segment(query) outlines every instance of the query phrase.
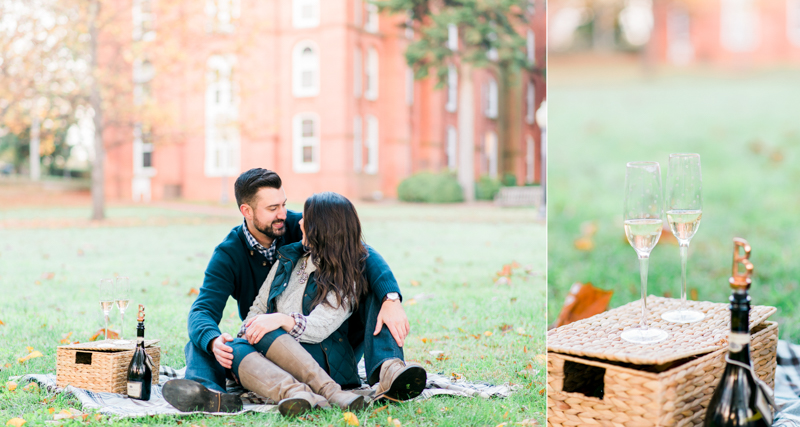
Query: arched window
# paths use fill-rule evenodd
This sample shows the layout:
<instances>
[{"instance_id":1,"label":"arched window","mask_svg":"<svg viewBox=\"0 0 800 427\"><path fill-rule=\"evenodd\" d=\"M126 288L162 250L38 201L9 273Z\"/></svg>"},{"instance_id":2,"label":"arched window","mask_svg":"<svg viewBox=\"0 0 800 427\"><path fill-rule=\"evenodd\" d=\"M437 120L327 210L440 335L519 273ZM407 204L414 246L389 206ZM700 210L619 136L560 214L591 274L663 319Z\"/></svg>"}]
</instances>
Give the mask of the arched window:
<instances>
[{"instance_id":1,"label":"arched window","mask_svg":"<svg viewBox=\"0 0 800 427\"><path fill-rule=\"evenodd\" d=\"M495 79L490 77L490 78L486 86L485 95L485 107L485 116L489 118L497 118L498 114L498 88L497 83Z\"/></svg>"},{"instance_id":2,"label":"arched window","mask_svg":"<svg viewBox=\"0 0 800 427\"><path fill-rule=\"evenodd\" d=\"M447 45L449 49L454 51L458 50L459 44L458 30L458 26L454 24L448 24L448 40Z\"/></svg>"},{"instance_id":3,"label":"arched window","mask_svg":"<svg viewBox=\"0 0 800 427\"><path fill-rule=\"evenodd\" d=\"M317 173L320 169L320 143L319 116L314 113L301 113L294 116L293 121L293 136L292 140L293 150L293 171L299 173Z\"/></svg>"},{"instance_id":4,"label":"arched window","mask_svg":"<svg viewBox=\"0 0 800 427\"><path fill-rule=\"evenodd\" d=\"M529 81L527 82L526 99L526 122L529 124L533 124L535 119L535 86L533 82Z\"/></svg>"},{"instance_id":5,"label":"arched window","mask_svg":"<svg viewBox=\"0 0 800 427\"><path fill-rule=\"evenodd\" d=\"M447 91L447 99L446 110L449 112L455 112L457 109L458 80L458 74L455 66L449 64L448 68Z\"/></svg>"},{"instance_id":6,"label":"arched window","mask_svg":"<svg viewBox=\"0 0 800 427\"><path fill-rule=\"evenodd\" d=\"M363 169L366 174L374 174L378 173L378 155L379 141L378 120L375 116L368 115L366 118L366 135L367 163L365 164Z\"/></svg>"},{"instance_id":7,"label":"arched window","mask_svg":"<svg viewBox=\"0 0 800 427\"><path fill-rule=\"evenodd\" d=\"M320 0L293 0L292 16L293 28L310 28L319 26L320 22Z\"/></svg>"},{"instance_id":8,"label":"arched window","mask_svg":"<svg viewBox=\"0 0 800 427\"><path fill-rule=\"evenodd\" d=\"M535 166L534 162L535 158L535 152L534 154L535 147L534 138L530 135L526 135L526 157L525 155L526 163L526 183L534 183L534 172Z\"/></svg>"},{"instance_id":9,"label":"arched window","mask_svg":"<svg viewBox=\"0 0 800 427\"><path fill-rule=\"evenodd\" d=\"M297 44L294 49L293 54L293 65L292 63L293 76L292 80L293 94L296 97L311 97L319 95L319 56L317 47L313 42L305 41Z\"/></svg>"},{"instance_id":10,"label":"arched window","mask_svg":"<svg viewBox=\"0 0 800 427\"><path fill-rule=\"evenodd\" d=\"M720 4L720 19L721 41L722 45L729 51L737 52L752 51L757 47L758 43L759 25L758 18L760 14L754 0L722 0Z\"/></svg>"},{"instance_id":11,"label":"arched window","mask_svg":"<svg viewBox=\"0 0 800 427\"><path fill-rule=\"evenodd\" d=\"M453 170L457 170L457 133L456 129L452 126L448 126L447 130L446 141L446 157L447 165L448 169Z\"/></svg>"},{"instance_id":12,"label":"arched window","mask_svg":"<svg viewBox=\"0 0 800 427\"><path fill-rule=\"evenodd\" d=\"M377 50L371 47L367 49L366 72L366 86L364 95L367 100L377 100L378 96L378 86L379 60Z\"/></svg>"},{"instance_id":13,"label":"arched window","mask_svg":"<svg viewBox=\"0 0 800 427\"><path fill-rule=\"evenodd\" d=\"M207 66L205 107L205 129L206 135L205 174L210 177L219 176L234 176L239 173L240 161L240 139L238 119L238 99L234 71L235 58L230 55L215 55L208 59Z\"/></svg>"}]
</instances>

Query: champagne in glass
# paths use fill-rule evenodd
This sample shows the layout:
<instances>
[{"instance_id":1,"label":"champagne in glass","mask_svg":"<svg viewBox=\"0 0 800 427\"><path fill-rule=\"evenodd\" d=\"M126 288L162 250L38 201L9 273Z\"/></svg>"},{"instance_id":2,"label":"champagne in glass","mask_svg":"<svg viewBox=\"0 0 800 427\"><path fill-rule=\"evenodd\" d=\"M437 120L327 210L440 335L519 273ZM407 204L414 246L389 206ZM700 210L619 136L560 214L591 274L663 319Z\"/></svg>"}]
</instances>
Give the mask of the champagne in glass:
<instances>
[{"instance_id":1,"label":"champagne in glass","mask_svg":"<svg viewBox=\"0 0 800 427\"><path fill-rule=\"evenodd\" d=\"M102 308L105 322L104 339L108 340L108 332L109 316L114 304L113 287L113 281L110 279L101 279L99 285L99 292L101 308Z\"/></svg>"},{"instance_id":2,"label":"champagne in glass","mask_svg":"<svg viewBox=\"0 0 800 427\"><path fill-rule=\"evenodd\" d=\"M125 311L130 302L129 289L129 278L124 276L119 276L116 280L116 297L115 301L121 316L120 339L116 344L127 344L127 342L124 338L123 334L124 328L124 317Z\"/></svg>"},{"instance_id":3,"label":"champagne in glass","mask_svg":"<svg viewBox=\"0 0 800 427\"><path fill-rule=\"evenodd\" d=\"M621 335L621 339L638 344L651 344L665 340L668 336L667 332L656 328L647 328L647 279L650 253L657 243L660 237L663 223L662 208L661 176L660 167L657 162L632 162L627 164L627 168L625 185L624 218L624 229L629 242L639 257L642 303L642 315L639 327L625 330Z\"/></svg>"},{"instance_id":4,"label":"champagne in glass","mask_svg":"<svg viewBox=\"0 0 800 427\"><path fill-rule=\"evenodd\" d=\"M673 234L678 239L681 259L681 304L679 309L667 311L661 315L664 320L677 323L690 323L702 320L705 316L701 311L687 308L686 303L687 288L686 283L686 270L689 245L690 241L697 231L702 215L702 182L700 158L699 154L689 153L670 154L667 178L665 207L667 219Z\"/></svg>"}]
</instances>

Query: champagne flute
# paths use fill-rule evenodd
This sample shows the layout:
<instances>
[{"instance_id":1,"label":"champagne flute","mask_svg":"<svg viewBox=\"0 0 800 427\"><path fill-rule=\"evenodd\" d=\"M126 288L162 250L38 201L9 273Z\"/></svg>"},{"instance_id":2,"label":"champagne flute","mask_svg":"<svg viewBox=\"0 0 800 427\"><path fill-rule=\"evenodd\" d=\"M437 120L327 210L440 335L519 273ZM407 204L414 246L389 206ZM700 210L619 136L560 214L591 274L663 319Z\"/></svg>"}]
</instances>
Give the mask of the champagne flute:
<instances>
[{"instance_id":1,"label":"champagne flute","mask_svg":"<svg viewBox=\"0 0 800 427\"><path fill-rule=\"evenodd\" d=\"M124 316L126 309L130 302L129 289L129 278L124 276L120 276L116 278L116 295L115 302L121 316L120 337L116 344L126 344L129 342L124 339L123 333L124 329Z\"/></svg>"},{"instance_id":2,"label":"champagne flute","mask_svg":"<svg viewBox=\"0 0 800 427\"><path fill-rule=\"evenodd\" d=\"M677 323L690 323L702 320L705 316L701 311L686 308L686 268L690 241L698 229L702 214L702 182L700 156L694 153L679 153L670 155L667 175L665 208L667 219L673 234L678 240L680 249L682 281L681 296L681 304L679 309L667 311L661 315L664 320Z\"/></svg>"},{"instance_id":3,"label":"champagne flute","mask_svg":"<svg viewBox=\"0 0 800 427\"><path fill-rule=\"evenodd\" d=\"M647 295L647 278L650 253L657 243L661 234L663 221L662 216L662 198L660 165L656 162L629 162L627 166L625 185L624 218L624 228L628 241L635 250L639 258L642 302L642 314L640 327L626 330L621 334L621 338L632 343L643 344L651 344L665 340L668 336L667 332L657 328L648 328L646 319L648 314L646 301Z\"/></svg>"},{"instance_id":4,"label":"champagne flute","mask_svg":"<svg viewBox=\"0 0 800 427\"><path fill-rule=\"evenodd\" d=\"M104 339L108 341L108 332L109 316L114 304L113 285L112 279L101 279L99 285L99 294L101 307L104 315L105 325L104 334Z\"/></svg>"}]
</instances>

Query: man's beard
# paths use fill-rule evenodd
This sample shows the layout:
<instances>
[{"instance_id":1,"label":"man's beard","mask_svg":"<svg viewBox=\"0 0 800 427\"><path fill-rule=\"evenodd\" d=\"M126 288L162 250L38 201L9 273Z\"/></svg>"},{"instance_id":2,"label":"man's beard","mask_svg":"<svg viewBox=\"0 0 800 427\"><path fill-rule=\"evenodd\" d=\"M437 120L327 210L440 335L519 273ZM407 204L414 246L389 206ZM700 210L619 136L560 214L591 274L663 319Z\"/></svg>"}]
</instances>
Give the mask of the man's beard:
<instances>
[{"instance_id":1,"label":"man's beard","mask_svg":"<svg viewBox=\"0 0 800 427\"><path fill-rule=\"evenodd\" d=\"M285 234L286 230L286 225L284 220L276 220L272 222L269 226L265 226L258 222L254 217L254 227L260 232L269 237L273 239L277 238ZM272 226L277 224L281 224L284 226L278 230L275 230Z\"/></svg>"}]
</instances>

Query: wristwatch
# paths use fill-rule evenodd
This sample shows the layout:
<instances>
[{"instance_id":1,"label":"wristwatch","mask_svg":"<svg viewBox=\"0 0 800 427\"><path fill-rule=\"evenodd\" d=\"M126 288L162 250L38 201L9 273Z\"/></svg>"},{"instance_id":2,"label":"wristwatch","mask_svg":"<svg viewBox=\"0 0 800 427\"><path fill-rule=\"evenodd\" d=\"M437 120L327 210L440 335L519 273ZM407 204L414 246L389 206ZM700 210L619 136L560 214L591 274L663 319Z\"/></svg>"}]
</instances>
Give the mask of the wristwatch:
<instances>
[{"instance_id":1,"label":"wristwatch","mask_svg":"<svg viewBox=\"0 0 800 427\"><path fill-rule=\"evenodd\" d=\"M400 298L399 294L396 292L391 292L386 294L382 302L384 302L388 300L394 301L398 301Z\"/></svg>"}]
</instances>

